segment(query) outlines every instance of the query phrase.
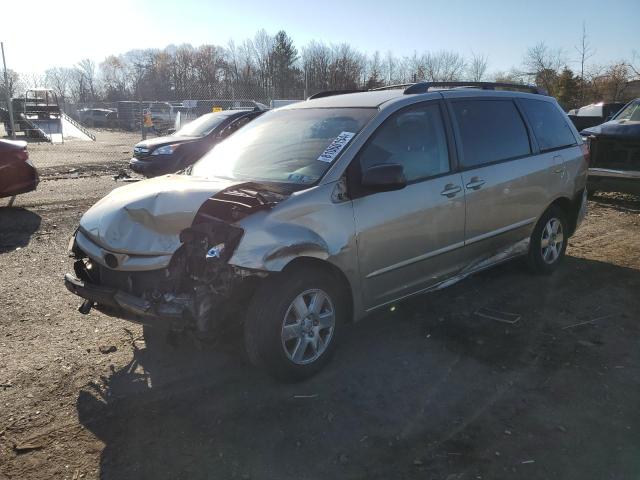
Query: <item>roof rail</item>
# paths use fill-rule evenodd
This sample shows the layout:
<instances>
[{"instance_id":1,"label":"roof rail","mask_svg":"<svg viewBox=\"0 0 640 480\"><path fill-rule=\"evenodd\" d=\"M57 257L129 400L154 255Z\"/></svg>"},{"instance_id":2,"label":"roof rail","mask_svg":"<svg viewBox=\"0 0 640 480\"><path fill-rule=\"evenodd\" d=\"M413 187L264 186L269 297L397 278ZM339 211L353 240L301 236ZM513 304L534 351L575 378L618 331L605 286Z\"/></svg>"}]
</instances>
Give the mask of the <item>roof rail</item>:
<instances>
[{"instance_id":1,"label":"roof rail","mask_svg":"<svg viewBox=\"0 0 640 480\"><path fill-rule=\"evenodd\" d=\"M400 84L397 84L379 87L370 89L369 91L379 91L404 88L402 89L404 89L411 86L416 85L416 83L404 83Z\"/></svg>"},{"instance_id":2,"label":"roof rail","mask_svg":"<svg viewBox=\"0 0 640 480\"><path fill-rule=\"evenodd\" d=\"M531 85L495 82L454 81L438 82L425 82L412 83L404 90L404 94L412 94L427 93L430 88L479 88L485 90L506 89L519 90L524 92L544 95L548 95L547 90Z\"/></svg>"},{"instance_id":3,"label":"roof rail","mask_svg":"<svg viewBox=\"0 0 640 480\"><path fill-rule=\"evenodd\" d=\"M347 89L343 90L332 90L322 91L312 95L306 99L309 100L321 98L338 95L345 94L363 92L367 90L355 89Z\"/></svg>"}]
</instances>

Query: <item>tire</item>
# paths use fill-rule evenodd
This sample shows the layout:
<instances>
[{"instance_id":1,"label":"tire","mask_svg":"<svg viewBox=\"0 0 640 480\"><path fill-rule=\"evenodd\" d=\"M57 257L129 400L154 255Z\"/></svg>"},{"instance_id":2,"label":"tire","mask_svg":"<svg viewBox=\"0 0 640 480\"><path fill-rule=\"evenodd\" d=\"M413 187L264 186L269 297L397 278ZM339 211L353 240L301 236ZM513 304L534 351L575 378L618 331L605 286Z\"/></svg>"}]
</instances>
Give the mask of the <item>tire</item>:
<instances>
[{"instance_id":1,"label":"tire","mask_svg":"<svg viewBox=\"0 0 640 480\"><path fill-rule=\"evenodd\" d=\"M537 223L531 236L528 257L528 263L530 267L535 273L544 274L549 274L553 272L561 262L565 254L568 238L568 224L566 214L563 209L553 206L546 210Z\"/></svg>"},{"instance_id":2,"label":"tire","mask_svg":"<svg viewBox=\"0 0 640 480\"><path fill-rule=\"evenodd\" d=\"M313 267L303 266L275 275L260 286L250 302L245 323L245 345L250 361L256 366L265 370L276 379L287 382L301 381L312 376L321 370L330 360L335 350L340 327L344 322L348 311L345 293L340 288L340 282L328 271Z\"/></svg>"}]
</instances>

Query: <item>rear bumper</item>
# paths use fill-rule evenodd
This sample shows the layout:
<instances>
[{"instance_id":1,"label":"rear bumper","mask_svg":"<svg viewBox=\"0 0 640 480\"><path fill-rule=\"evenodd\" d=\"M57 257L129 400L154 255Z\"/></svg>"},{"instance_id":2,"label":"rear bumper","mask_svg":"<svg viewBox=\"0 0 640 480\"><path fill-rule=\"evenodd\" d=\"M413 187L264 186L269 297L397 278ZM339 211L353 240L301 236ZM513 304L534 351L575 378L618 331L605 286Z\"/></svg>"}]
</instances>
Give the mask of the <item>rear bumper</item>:
<instances>
[{"instance_id":1,"label":"rear bumper","mask_svg":"<svg viewBox=\"0 0 640 480\"><path fill-rule=\"evenodd\" d=\"M603 178L628 179L634 179L640 182L640 171L616 170L612 169L598 168L589 168L588 172L589 178Z\"/></svg>"},{"instance_id":2,"label":"rear bumper","mask_svg":"<svg viewBox=\"0 0 640 480\"><path fill-rule=\"evenodd\" d=\"M634 194L640 194L640 171L629 171L598 168L590 168L588 179L588 190L595 191L601 191L622 192Z\"/></svg>"}]
</instances>

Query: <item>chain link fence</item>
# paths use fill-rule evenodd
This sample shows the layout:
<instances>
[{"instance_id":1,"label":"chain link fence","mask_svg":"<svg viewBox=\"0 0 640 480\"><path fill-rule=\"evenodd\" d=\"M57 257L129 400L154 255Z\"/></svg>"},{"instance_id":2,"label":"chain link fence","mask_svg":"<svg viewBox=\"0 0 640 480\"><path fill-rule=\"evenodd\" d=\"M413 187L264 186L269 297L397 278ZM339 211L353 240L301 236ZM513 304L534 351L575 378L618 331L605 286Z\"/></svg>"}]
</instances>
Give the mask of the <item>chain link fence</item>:
<instances>
[{"instance_id":1,"label":"chain link fence","mask_svg":"<svg viewBox=\"0 0 640 480\"><path fill-rule=\"evenodd\" d=\"M71 171L89 164L99 165L112 164L112 168L124 168L131 156L134 145L145 138L169 135L187 123L207 113L235 109L266 109L273 105L278 106L283 102L254 97L249 90L243 94L236 89L228 88L214 96L209 97L194 85L190 89L194 98L149 98L141 100L101 101L92 101L73 103L57 97L53 92L29 90L25 94L13 98L12 102L14 119L15 139L28 141L30 157L39 168L56 168ZM0 99L0 138L9 138L11 134L7 101ZM153 126L145 129L145 120Z\"/></svg>"}]
</instances>

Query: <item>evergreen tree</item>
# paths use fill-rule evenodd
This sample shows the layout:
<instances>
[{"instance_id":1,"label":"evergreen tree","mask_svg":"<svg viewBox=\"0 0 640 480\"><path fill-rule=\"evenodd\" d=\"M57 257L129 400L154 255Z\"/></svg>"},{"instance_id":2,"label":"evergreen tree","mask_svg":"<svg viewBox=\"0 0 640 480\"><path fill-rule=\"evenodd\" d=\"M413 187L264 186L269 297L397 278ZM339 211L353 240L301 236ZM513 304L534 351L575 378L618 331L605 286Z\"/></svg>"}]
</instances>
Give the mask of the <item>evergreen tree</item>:
<instances>
[{"instance_id":1,"label":"evergreen tree","mask_svg":"<svg viewBox=\"0 0 640 480\"><path fill-rule=\"evenodd\" d=\"M293 40L289 37L285 31L281 30L275 36L273 50L271 56L271 63L273 71L272 79L274 88L274 95L278 98L282 99L287 98L291 91L300 72L295 65L298 59L298 52L293 44Z\"/></svg>"},{"instance_id":2,"label":"evergreen tree","mask_svg":"<svg viewBox=\"0 0 640 480\"><path fill-rule=\"evenodd\" d=\"M566 111L580 106L580 87L579 80L568 67L565 66L557 79L556 95L559 103Z\"/></svg>"}]
</instances>

